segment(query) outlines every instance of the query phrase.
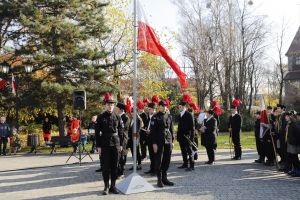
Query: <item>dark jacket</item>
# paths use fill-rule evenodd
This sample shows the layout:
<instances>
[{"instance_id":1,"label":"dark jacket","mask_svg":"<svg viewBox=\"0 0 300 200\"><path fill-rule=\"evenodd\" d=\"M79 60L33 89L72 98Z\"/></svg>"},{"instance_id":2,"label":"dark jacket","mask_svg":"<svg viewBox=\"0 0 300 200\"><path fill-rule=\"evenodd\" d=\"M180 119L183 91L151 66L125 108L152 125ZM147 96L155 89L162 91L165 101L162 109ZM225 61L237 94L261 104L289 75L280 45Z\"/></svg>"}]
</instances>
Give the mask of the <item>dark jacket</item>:
<instances>
[{"instance_id":1,"label":"dark jacket","mask_svg":"<svg viewBox=\"0 0 300 200\"><path fill-rule=\"evenodd\" d=\"M260 138L260 119L257 119L255 122L255 136L256 138Z\"/></svg>"},{"instance_id":2,"label":"dark jacket","mask_svg":"<svg viewBox=\"0 0 300 200\"><path fill-rule=\"evenodd\" d=\"M205 132L201 134L201 145L202 145L209 148L216 148L217 146L217 122L215 118L213 117L212 116L209 120L207 119L204 120L204 126L206 127Z\"/></svg>"},{"instance_id":3,"label":"dark jacket","mask_svg":"<svg viewBox=\"0 0 300 200\"><path fill-rule=\"evenodd\" d=\"M182 117L181 117L179 113L178 120L178 124L177 139L179 142L185 140L184 134L186 136L193 141L194 135L194 121L193 117L191 113L187 111L186 110Z\"/></svg>"},{"instance_id":4,"label":"dark jacket","mask_svg":"<svg viewBox=\"0 0 300 200\"><path fill-rule=\"evenodd\" d=\"M167 113L159 112L152 116L150 127L150 129L151 139L154 145L155 144L160 145L169 144L173 143L174 138L173 129L173 124L171 115Z\"/></svg>"},{"instance_id":5,"label":"dark jacket","mask_svg":"<svg viewBox=\"0 0 300 200\"><path fill-rule=\"evenodd\" d=\"M52 126L50 122L48 121L49 122L44 122L43 125L43 132L46 133L50 133Z\"/></svg>"},{"instance_id":6,"label":"dark jacket","mask_svg":"<svg viewBox=\"0 0 300 200\"><path fill-rule=\"evenodd\" d=\"M229 119L229 123L228 128L232 128L232 136L240 134L241 130L242 124L241 116L238 114L233 115L235 116L230 115Z\"/></svg>"},{"instance_id":7,"label":"dark jacket","mask_svg":"<svg viewBox=\"0 0 300 200\"><path fill-rule=\"evenodd\" d=\"M133 138L132 136L134 127L133 118L132 116L132 119L129 120L130 122L128 130L128 134L129 142L133 143L132 142L132 138ZM137 119L137 125L136 129L137 127L136 132L139 137L139 135L142 127L143 121L142 123L142 119L137 116L136 121Z\"/></svg>"},{"instance_id":8,"label":"dark jacket","mask_svg":"<svg viewBox=\"0 0 300 200\"><path fill-rule=\"evenodd\" d=\"M97 121L95 133L96 139L96 146L101 148L103 147L114 146L118 147L123 146L124 138L124 126L121 117L114 113L111 113L106 111L98 116ZM100 136L100 132L102 133Z\"/></svg>"},{"instance_id":9,"label":"dark jacket","mask_svg":"<svg viewBox=\"0 0 300 200\"><path fill-rule=\"evenodd\" d=\"M9 137L11 133L11 131L9 125L6 123L2 123L4 124L0 123L0 137Z\"/></svg>"},{"instance_id":10,"label":"dark jacket","mask_svg":"<svg viewBox=\"0 0 300 200\"><path fill-rule=\"evenodd\" d=\"M299 123L297 127L297 123L292 121L292 122L285 127L288 129L287 142L292 145L300 145L300 138L299 134L300 136Z\"/></svg>"},{"instance_id":11,"label":"dark jacket","mask_svg":"<svg viewBox=\"0 0 300 200\"><path fill-rule=\"evenodd\" d=\"M144 128L145 130L146 128L146 126L144 125L148 124L149 120L149 116L144 112L143 112L138 116L140 116L143 122ZM140 140L142 141L146 141L147 137L146 131L142 130L140 130Z\"/></svg>"}]
</instances>

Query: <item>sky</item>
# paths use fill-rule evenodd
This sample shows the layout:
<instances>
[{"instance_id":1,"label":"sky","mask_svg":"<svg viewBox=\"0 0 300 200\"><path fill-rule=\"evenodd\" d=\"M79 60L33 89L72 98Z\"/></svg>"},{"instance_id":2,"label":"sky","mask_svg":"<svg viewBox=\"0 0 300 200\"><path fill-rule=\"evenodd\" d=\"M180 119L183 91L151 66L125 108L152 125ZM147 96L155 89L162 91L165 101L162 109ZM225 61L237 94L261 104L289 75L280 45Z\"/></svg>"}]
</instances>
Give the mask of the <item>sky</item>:
<instances>
[{"instance_id":1,"label":"sky","mask_svg":"<svg viewBox=\"0 0 300 200\"><path fill-rule=\"evenodd\" d=\"M279 33L281 29L283 19L286 26L286 32L284 40L285 41L283 51L286 52L297 31L300 24L300 0L252 0L254 4L250 7L256 15L260 16L264 16L269 27L272 33L272 37L275 38L277 33ZM147 16L147 19L151 26L159 32L169 33L173 32L178 33L180 29L180 23L179 25L180 18L177 7L172 3L172 0L139 0ZM182 60L182 57L179 44L176 41L174 37L171 33L170 38L167 39L170 40L175 44L169 53L174 57L175 60L179 60L179 64ZM272 62L276 62L277 58L273 52L275 52L276 44L271 44L268 48L267 53L269 58ZM163 40L167 38L161 38L162 42L164 42ZM287 62L286 58L283 60ZM201 0L206 1L208 0Z\"/></svg>"}]
</instances>

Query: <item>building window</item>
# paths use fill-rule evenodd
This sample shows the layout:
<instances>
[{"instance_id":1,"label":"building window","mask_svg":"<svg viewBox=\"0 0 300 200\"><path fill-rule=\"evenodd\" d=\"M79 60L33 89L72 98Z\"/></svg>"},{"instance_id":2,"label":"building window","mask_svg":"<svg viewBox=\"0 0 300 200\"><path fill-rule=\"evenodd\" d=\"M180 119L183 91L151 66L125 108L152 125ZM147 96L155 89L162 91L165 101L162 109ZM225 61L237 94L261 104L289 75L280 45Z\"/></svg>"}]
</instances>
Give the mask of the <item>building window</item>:
<instances>
[{"instance_id":1,"label":"building window","mask_svg":"<svg viewBox=\"0 0 300 200\"><path fill-rule=\"evenodd\" d=\"M296 65L300 65L300 57L296 57L296 62L295 63Z\"/></svg>"}]
</instances>

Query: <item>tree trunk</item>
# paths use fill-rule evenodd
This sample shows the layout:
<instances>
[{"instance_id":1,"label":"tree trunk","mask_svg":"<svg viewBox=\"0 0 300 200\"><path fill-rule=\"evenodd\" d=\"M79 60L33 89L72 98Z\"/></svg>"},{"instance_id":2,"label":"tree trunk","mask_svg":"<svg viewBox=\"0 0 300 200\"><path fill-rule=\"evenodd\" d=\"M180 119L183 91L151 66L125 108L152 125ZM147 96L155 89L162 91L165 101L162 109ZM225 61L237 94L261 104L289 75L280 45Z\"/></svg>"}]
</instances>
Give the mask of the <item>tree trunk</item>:
<instances>
[{"instance_id":1,"label":"tree trunk","mask_svg":"<svg viewBox=\"0 0 300 200\"><path fill-rule=\"evenodd\" d=\"M59 136L64 136L65 134L65 117L64 112L65 102L64 104L63 100L61 96L58 96L56 100L57 105L58 119Z\"/></svg>"}]
</instances>

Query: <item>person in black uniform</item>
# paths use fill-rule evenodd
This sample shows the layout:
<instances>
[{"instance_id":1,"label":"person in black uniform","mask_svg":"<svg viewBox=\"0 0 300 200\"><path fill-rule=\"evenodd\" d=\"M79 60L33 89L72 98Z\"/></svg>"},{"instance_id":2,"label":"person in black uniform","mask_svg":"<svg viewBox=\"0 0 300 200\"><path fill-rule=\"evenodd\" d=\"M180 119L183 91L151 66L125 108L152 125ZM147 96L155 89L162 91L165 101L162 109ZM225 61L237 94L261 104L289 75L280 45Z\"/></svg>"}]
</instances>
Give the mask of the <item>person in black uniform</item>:
<instances>
[{"instance_id":1,"label":"person in black uniform","mask_svg":"<svg viewBox=\"0 0 300 200\"><path fill-rule=\"evenodd\" d=\"M178 117L178 124L177 139L179 143L183 160L183 164L179 167L177 168L187 168L188 171L194 170L194 159L192 146L189 142L188 139L192 142L194 142L194 121L193 117L191 113L187 111L186 104L186 102L180 102L179 105L179 109L180 113ZM189 161L190 166L188 169L188 162Z\"/></svg>"},{"instance_id":2,"label":"person in black uniform","mask_svg":"<svg viewBox=\"0 0 300 200\"><path fill-rule=\"evenodd\" d=\"M147 158L147 134L145 129L141 129L140 132L140 141L141 157L142 160L146 158ZM145 112L144 107L144 103L140 101L137 102L138 113L142 120L144 125L147 124L148 120L148 114Z\"/></svg>"},{"instance_id":3,"label":"person in black uniform","mask_svg":"<svg viewBox=\"0 0 300 200\"><path fill-rule=\"evenodd\" d=\"M287 152L287 143L285 142L286 134L286 129L287 123L285 119L285 114L286 116L285 108L287 108L283 105L278 104L277 107L277 111L279 115L278 118L278 128L279 146L279 150L278 152L281 159L279 162L283 166L282 170L285 170L285 165Z\"/></svg>"},{"instance_id":4,"label":"person in black uniform","mask_svg":"<svg viewBox=\"0 0 300 200\"><path fill-rule=\"evenodd\" d=\"M237 110L237 106L233 105L231 107L231 114L229 118L229 127L228 129L231 134L230 136L232 137L232 141L234 145L235 156L231 159L236 160L240 160L241 158L242 152L240 140L240 136L242 124L242 120L240 115L239 115Z\"/></svg>"},{"instance_id":5,"label":"person in black uniform","mask_svg":"<svg viewBox=\"0 0 300 200\"><path fill-rule=\"evenodd\" d=\"M97 120L97 116L95 115L94 117L93 115L91 121L88 126L88 131L90 136L90 140L92 143L92 147L90 153L94 153L96 148L95 130L96 120Z\"/></svg>"},{"instance_id":6,"label":"person in black uniform","mask_svg":"<svg viewBox=\"0 0 300 200\"><path fill-rule=\"evenodd\" d=\"M113 112L114 106L116 102L109 98L106 102L106 111L98 116L97 121L95 135L96 133L96 145L98 149L99 154L101 154L101 158L103 163L103 169L102 174L104 182L105 187L104 188L103 195L107 195L108 193L119 194L115 186L117 175L118 165L120 153L122 150L124 139L124 127L123 122L120 116ZM111 184L109 188L109 179L111 179ZM100 136L100 132L102 133Z\"/></svg>"},{"instance_id":7,"label":"person in black uniform","mask_svg":"<svg viewBox=\"0 0 300 200\"><path fill-rule=\"evenodd\" d=\"M121 118L124 125L124 138L122 150L119 161L118 170L118 178L120 178L124 176L125 167L127 159L127 153L128 133L128 129L130 121L125 111L126 109L126 105L123 103L117 103L115 110L115 111Z\"/></svg>"},{"instance_id":8,"label":"person in black uniform","mask_svg":"<svg viewBox=\"0 0 300 200\"><path fill-rule=\"evenodd\" d=\"M261 138L260 137L260 121L261 117L260 115L260 111L257 111L255 115L256 120L255 123L255 137L257 153L258 153L259 157L258 159L253 162L260 163L264 163L265 159L265 155L264 144Z\"/></svg>"},{"instance_id":9,"label":"person in black uniform","mask_svg":"<svg viewBox=\"0 0 300 200\"><path fill-rule=\"evenodd\" d=\"M153 148L153 143L151 139L150 128L151 121L153 116L155 115L156 111L156 104L154 103L149 103L148 106L148 120L144 126L144 129L146 129L147 137L146 142L148 146L148 150L150 159L150 170L145 172L147 174L155 175L155 162Z\"/></svg>"},{"instance_id":10,"label":"person in black uniform","mask_svg":"<svg viewBox=\"0 0 300 200\"><path fill-rule=\"evenodd\" d=\"M201 135L201 145L205 147L207 152L208 157L208 161L204 164L208 164L213 165L215 160L215 151L217 147L217 122L215 118L213 116L214 112L212 110L208 110L206 113L206 119L204 119L204 123L200 130L202 134Z\"/></svg>"},{"instance_id":11,"label":"person in black uniform","mask_svg":"<svg viewBox=\"0 0 300 200\"><path fill-rule=\"evenodd\" d=\"M157 175L157 180L158 178L157 185L159 187L164 187L164 185L172 186L175 184L167 179L167 171L169 167L170 163L173 145L174 138L173 133L173 125L171 116L166 111L167 104L163 100L159 102L159 112L154 115L151 120L150 128L150 132L153 144L153 149L155 156L155 167Z\"/></svg>"}]
</instances>

